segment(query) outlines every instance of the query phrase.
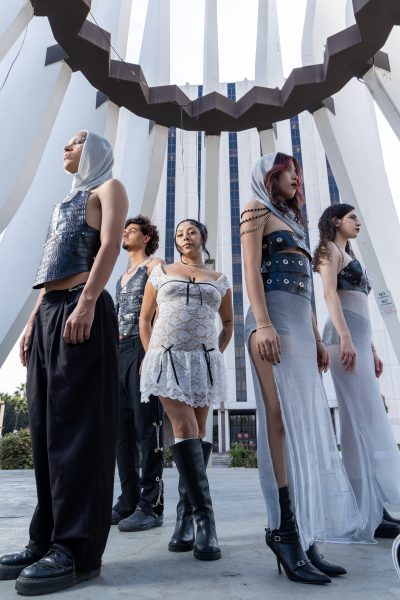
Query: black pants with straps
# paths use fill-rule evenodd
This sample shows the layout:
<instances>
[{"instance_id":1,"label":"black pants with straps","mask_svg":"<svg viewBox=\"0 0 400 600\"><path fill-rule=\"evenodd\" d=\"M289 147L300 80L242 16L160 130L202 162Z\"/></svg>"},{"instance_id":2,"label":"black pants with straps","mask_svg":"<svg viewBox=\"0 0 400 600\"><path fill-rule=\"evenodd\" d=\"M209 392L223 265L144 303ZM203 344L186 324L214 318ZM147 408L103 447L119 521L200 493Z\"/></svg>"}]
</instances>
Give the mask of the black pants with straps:
<instances>
[{"instance_id":1,"label":"black pants with straps","mask_svg":"<svg viewBox=\"0 0 400 600\"><path fill-rule=\"evenodd\" d=\"M89 340L76 344L65 343L63 333L66 321L76 305L82 289L50 291L45 295L35 318L28 368L27 383L28 406L38 501L30 526L30 547L44 554L52 544L61 547L73 558L78 569L93 570L99 568L109 532L114 480L118 410L118 326L113 301L108 292L103 291L97 300L94 319Z\"/></svg>"},{"instance_id":2,"label":"black pants with straps","mask_svg":"<svg viewBox=\"0 0 400 600\"><path fill-rule=\"evenodd\" d=\"M131 336L119 341L120 411L117 442L117 460L119 475L121 483L121 494L113 508L123 516L131 515L138 505L145 513L163 514L163 483L162 479L163 467L163 410L159 399L155 396L150 396L148 404L141 402L139 369L144 356L144 350L139 336ZM142 475L140 478L139 463L139 452L142 459Z\"/></svg>"}]
</instances>

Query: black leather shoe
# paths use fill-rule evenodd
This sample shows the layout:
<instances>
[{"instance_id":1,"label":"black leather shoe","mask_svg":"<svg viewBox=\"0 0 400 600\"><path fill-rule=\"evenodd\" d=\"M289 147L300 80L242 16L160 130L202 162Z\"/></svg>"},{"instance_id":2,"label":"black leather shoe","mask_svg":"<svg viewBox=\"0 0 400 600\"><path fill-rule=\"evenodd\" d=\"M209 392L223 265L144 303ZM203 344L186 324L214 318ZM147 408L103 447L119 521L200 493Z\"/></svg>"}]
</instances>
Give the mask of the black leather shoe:
<instances>
[{"instance_id":1,"label":"black leather shoe","mask_svg":"<svg viewBox=\"0 0 400 600\"><path fill-rule=\"evenodd\" d=\"M384 518L376 530L374 536L378 538L395 539L400 533L400 525L394 522L388 521Z\"/></svg>"},{"instance_id":2,"label":"black leather shoe","mask_svg":"<svg viewBox=\"0 0 400 600\"><path fill-rule=\"evenodd\" d=\"M111 521L111 525L117 525L121 520L125 518L125 516L120 514L119 512L114 509L112 509Z\"/></svg>"},{"instance_id":3,"label":"black leather shoe","mask_svg":"<svg viewBox=\"0 0 400 600\"><path fill-rule=\"evenodd\" d=\"M314 543L306 552L307 555L313 566L323 573L331 577L333 577L346 574L347 572L343 567L328 562L324 560L324 556L320 552L316 543Z\"/></svg>"},{"instance_id":4,"label":"black leather shoe","mask_svg":"<svg viewBox=\"0 0 400 600\"><path fill-rule=\"evenodd\" d=\"M91 571L78 571L75 566L73 559L58 547L53 546L46 555L37 562L23 569L15 584L16 591L23 595L34 595L45 594L63 590L84 581L97 577L100 573L101 568Z\"/></svg>"},{"instance_id":5,"label":"black leather shoe","mask_svg":"<svg viewBox=\"0 0 400 600\"><path fill-rule=\"evenodd\" d=\"M274 530L266 529L266 543L275 555L277 559L277 563L279 574L281 574L281 564L287 576L292 581L306 584L323 585L331 582L330 578L316 571L310 564L311 561L307 559L305 554L301 546L299 537L296 526L291 532L284 532L280 530Z\"/></svg>"},{"instance_id":6,"label":"black leather shoe","mask_svg":"<svg viewBox=\"0 0 400 600\"><path fill-rule=\"evenodd\" d=\"M383 510L383 520L391 523L395 523L399 525L400 525L400 519L393 517L390 513L389 514L385 508Z\"/></svg>"},{"instance_id":7,"label":"black leather shoe","mask_svg":"<svg viewBox=\"0 0 400 600\"><path fill-rule=\"evenodd\" d=\"M43 556L38 554L28 546L22 551L22 552L4 555L0 557L0 580L12 580L16 579L24 568L38 561Z\"/></svg>"},{"instance_id":8,"label":"black leather shoe","mask_svg":"<svg viewBox=\"0 0 400 600\"><path fill-rule=\"evenodd\" d=\"M149 514L145 513L139 506L133 514L126 518L121 520L118 524L118 529L122 532L133 532L142 531L161 526L163 523L163 516L157 514L153 512Z\"/></svg>"}]
</instances>

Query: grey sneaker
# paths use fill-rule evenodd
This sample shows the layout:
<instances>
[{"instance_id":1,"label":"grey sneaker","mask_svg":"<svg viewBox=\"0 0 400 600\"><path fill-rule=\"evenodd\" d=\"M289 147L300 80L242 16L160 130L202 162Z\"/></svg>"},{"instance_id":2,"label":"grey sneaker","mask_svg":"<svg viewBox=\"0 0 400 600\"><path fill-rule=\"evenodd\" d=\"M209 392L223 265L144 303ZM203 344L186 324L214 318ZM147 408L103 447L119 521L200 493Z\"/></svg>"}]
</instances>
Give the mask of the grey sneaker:
<instances>
[{"instance_id":1,"label":"grey sneaker","mask_svg":"<svg viewBox=\"0 0 400 600\"><path fill-rule=\"evenodd\" d=\"M118 529L123 532L129 532L142 531L153 528L161 526L163 523L163 515L158 515L153 512L149 514L145 513L139 506L133 514L126 518L121 520L118 524Z\"/></svg>"}]
</instances>

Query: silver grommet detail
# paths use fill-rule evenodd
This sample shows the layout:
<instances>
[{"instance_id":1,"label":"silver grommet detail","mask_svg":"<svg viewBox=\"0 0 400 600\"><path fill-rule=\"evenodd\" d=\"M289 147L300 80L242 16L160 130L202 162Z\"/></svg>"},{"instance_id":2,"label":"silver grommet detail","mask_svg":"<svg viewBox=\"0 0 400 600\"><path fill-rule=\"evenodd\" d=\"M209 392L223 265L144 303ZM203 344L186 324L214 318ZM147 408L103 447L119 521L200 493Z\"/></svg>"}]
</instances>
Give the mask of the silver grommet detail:
<instances>
[{"instance_id":1,"label":"silver grommet detail","mask_svg":"<svg viewBox=\"0 0 400 600\"><path fill-rule=\"evenodd\" d=\"M278 243L281 243L282 242L282 238L280 237L278 237L277 240Z\"/></svg>"},{"instance_id":2,"label":"silver grommet detail","mask_svg":"<svg viewBox=\"0 0 400 600\"><path fill-rule=\"evenodd\" d=\"M304 287L304 283L301 282L299 283L300 287Z\"/></svg>"},{"instance_id":3,"label":"silver grommet detail","mask_svg":"<svg viewBox=\"0 0 400 600\"><path fill-rule=\"evenodd\" d=\"M289 283L289 280L288 279L284 279L284 283L287 284Z\"/></svg>"},{"instance_id":4,"label":"silver grommet detail","mask_svg":"<svg viewBox=\"0 0 400 600\"><path fill-rule=\"evenodd\" d=\"M267 284L271 284L272 282L271 278L270 280L269 278L267 281Z\"/></svg>"},{"instance_id":5,"label":"silver grommet detail","mask_svg":"<svg viewBox=\"0 0 400 600\"><path fill-rule=\"evenodd\" d=\"M262 247L262 249L266 249L267 248L267 244L263 244Z\"/></svg>"},{"instance_id":6,"label":"silver grommet detail","mask_svg":"<svg viewBox=\"0 0 400 600\"><path fill-rule=\"evenodd\" d=\"M301 261L298 261L298 264L301 266L303 266L303 261L299 260Z\"/></svg>"},{"instance_id":7,"label":"silver grommet detail","mask_svg":"<svg viewBox=\"0 0 400 600\"><path fill-rule=\"evenodd\" d=\"M270 266L271 265L271 261L267 261L266 264L266 266Z\"/></svg>"},{"instance_id":8,"label":"silver grommet detail","mask_svg":"<svg viewBox=\"0 0 400 600\"><path fill-rule=\"evenodd\" d=\"M288 260L287 259L283 259L283 264L287 265L288 264Z\"/></svg>"}]
</instances>

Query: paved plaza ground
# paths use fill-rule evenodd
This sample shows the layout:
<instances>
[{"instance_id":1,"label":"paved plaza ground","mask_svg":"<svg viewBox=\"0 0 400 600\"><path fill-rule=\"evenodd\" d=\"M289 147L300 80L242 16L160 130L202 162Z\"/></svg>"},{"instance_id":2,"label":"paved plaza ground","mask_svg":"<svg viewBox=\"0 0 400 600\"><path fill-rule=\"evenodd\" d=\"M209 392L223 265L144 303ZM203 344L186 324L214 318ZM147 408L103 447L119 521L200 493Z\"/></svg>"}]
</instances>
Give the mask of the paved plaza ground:
<instances>
[{"instance_id":1,"label":"paved plaza ground","mask_svg":"<svg viewBox=\"0 0 400 600\"><path fill-rule=\"evenodd\" d=\"M140 533L122 533L114 526L111 531L103 562L102 574L98 579L52 596L61 600L114 600L128 598L138 600L332 600L400 600L400 583L391 560L391 542L384 540L373 546L325 544L320 546L329 558L348 568L348 575L334 580L328 587L310 586L292 583L283 575L278 574L275 558L264 543L264 505L259 486L257 469L231 469L215 467L208 470L215 509L219 539L223 554L221 561L203 562L194 559L191 553L176 554L168 552L167 543L173 530L177 495L177 469L165 469L166 516L163 527ZM27 541L28 524L35 504L35 487L33 471L0 471L0 553L22 548ZM0 600L15 599L14 582L0 582ZM118 493L118 482L114 490Z\"/></svg>"}]
</instances>

